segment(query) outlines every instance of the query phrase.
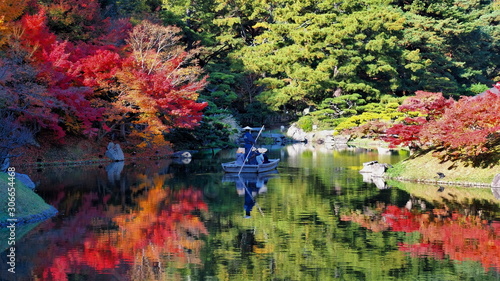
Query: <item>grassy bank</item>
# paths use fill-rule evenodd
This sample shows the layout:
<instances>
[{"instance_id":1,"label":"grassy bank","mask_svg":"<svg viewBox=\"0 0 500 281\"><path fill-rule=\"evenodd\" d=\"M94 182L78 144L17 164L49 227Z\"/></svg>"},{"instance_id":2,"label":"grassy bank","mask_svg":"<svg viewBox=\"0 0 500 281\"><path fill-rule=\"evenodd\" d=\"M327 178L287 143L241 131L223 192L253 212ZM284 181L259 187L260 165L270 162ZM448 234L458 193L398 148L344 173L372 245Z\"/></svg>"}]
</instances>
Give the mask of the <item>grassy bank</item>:
<instances>
[{"instance_id":1,"label":"grassy bank","mask_svg":"<svg viewBox=\"0 0 500 281\"><path fill-rule=\"evenodd\" d=\"M411 157L394 165L394 166L387 171L387 175L391 178L396 178L415 181L425 181L429 182L436 181L472 185L475 183L486 185L491 183L495 175L500 172L500 166L496 165L489 168L474 167L461 162L442 161L435 157L433 157L431 152L425 154L421 154L415 157ZM437 178L437 171L445 174L445 178L439 179Z\"/></svg>"},{"instance_id":2,"label":"grassy bank","mask_svg":"<svg viewBox=\"0 0 500 281\"><path fill-rule=\"evenodd\" d=\"M377 147L388 148L388 143L378 139L377 140L370 138L356 138L354 139L353 139L348 142L348 145L357 146L355 147L370 148Z\"/></svg>"},{"instance_id":3,"label":"grassy bank","mask_svg":"<svg viewBox=\"0 0 500 281\"><path fill-rule=\"evenodd\" d=\"M18 223L28 223L38 221L53 215L57 212L55 208L45 203L45 201L33 191L25 186L17 179L14 181L15 193L15 217ZM11 218L8 212L8 206L9 198L8 189L10 189L8 175L5 173L0 173L0 226L7 224L7 219Z\"/></svg>"},{"instance_id":4,"label":"grassy bank","mask_svg":"<svg viewBox=\"0 0 500 281\"><path fill-rule=\"evenodd\" d=\"M33 191L25 186L18 180L14 180L15 196L9 195L10 182L9 177L6 173L0 173L0 248L0 252L10 247L8 243L9 239L15 233L15 241L17 241L35 227L39 222L56 214L57 210L50 205L46 204L44 200ZM15 216L13 217L9 216L9 198L15 198ZM17 219L14 232L6 227L11 223L6 219Z\"/></svg>"}]
</instances>

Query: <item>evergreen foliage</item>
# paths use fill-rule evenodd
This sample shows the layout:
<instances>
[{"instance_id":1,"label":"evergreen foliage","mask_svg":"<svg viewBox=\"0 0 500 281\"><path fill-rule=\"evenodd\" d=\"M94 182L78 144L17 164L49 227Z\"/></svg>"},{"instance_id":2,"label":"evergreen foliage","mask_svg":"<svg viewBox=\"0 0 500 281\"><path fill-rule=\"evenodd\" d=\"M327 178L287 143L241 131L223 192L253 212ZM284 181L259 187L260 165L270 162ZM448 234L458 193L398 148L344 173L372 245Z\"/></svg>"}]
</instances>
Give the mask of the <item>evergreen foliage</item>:
<instances>
[{"instance_id":1,"label":"evergreen foliage","mask_svg":"<svg viewBox=\"0 0 500 281\"><path fill-rule=\"evenodd\" d=\"M66 0L57 2L41 0L13 4L9 0L0 5L0 41L3 67L22 64L33 71L31 81L35 88L26 92L46 96L37 103L30 103L29 107L35 109L45 104L50 110L46 112L18 111L18 117L35 116L37 126L56 131L60 138L67 132L103 136L112 124L120 123L122 135L144 126L151 128L157 125L164 131L177 126L194 128L198 121L209 125L220 116L229 116L241 125L273 125L274 116L285 115L294 119L309 110L304 122L323 128L342 130L355 128L371 122L380 129L378 121L395 122L399 118L392 105L383 101L384 95L396 98L414 95L416 91L441 92L448 97L482 93L500 78L498 65L500 36L498 3L494 1L475 1L453 0L425 1L358 0L343 2L327 0L315 1L139 0ZM145 20L159 26L176 25L168 28L180 33L165 37L175 45L154 44L149 47L166 47L154 50L125 39L134 26L144 26ZM175 105L164 99L156 105L161 109L157 118L152 118L153 111L138 113L136 106L144 109L158 101L151 89L171 94L182 92L190 82L192 92L186 100ZM21 84L11 73L0 78L9 91ZM198 96L210 105L200 113L203 107L194 104ZM158 82L176 72L170 86ZM109 102L121 107L129 113L109 109ZM130 102L130 97L143 97L142 101ZM129 122L134 122L135 129L125 128ZM184 77L187 84L175 84ZM229 139L229 129L222 139ZM387 109L376 108L379 102ZM108 109L103 117L102 108ZM20 97L27 94L15 92Z\"/></svg>"}]
</instances>

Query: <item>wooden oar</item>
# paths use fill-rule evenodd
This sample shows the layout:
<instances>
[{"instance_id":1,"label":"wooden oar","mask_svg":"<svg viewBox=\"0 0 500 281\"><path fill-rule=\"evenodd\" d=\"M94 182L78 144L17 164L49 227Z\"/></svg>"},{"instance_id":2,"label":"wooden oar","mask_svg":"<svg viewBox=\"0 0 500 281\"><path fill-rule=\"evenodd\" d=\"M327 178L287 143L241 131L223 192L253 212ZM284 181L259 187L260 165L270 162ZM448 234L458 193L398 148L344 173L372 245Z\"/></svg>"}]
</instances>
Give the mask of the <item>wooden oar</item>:
<instances>
[{"instance_id":1,"label":"wooden oar","mask_svg":"<svg viewBox=\"0 0 500 281\"><path fill-rule=\"evenodd\" d=\"M242 165L241 166L239 173L238 171L238 176L239 176L247 160L249 155L250 155L250 153L254 147L263 129L264 129L264 125L263 125L258 134L254 142L254 143L250 149L250 151L246 156L244 160Z\"/></svg>"}]
</instances>

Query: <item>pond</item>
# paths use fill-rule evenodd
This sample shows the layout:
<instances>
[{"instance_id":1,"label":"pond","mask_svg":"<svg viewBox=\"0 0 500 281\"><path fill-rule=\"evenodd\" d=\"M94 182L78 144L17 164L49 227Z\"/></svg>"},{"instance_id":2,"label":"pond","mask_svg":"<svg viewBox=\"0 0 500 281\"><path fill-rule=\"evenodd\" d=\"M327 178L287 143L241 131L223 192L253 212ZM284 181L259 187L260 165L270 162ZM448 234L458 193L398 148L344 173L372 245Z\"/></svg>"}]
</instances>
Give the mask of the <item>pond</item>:
<instances>
[{"instance_id":1,"label":"pond","mask_svg":"<svg viewBox=\"0 0 500 281\"><path fill-rule=\"evenodd\" d=\"M223 173L220 163L232 160L235 150L227 150L189 161L153 160L72 167L51 167L26 171L38 185L37 193L59 210L58 216L35 225L16 243L18 257L15 277L2 268L1 280L500 280L500 202L489 188L477 189L392 182L371 182L359 173L363 163L376 160L385 163L395 163L409 156L406 151L384 151L349 147L341 148L314 147L303 144L269 147L270 158L281 158L277 172L259 176L234 177ZM2 252L1 263L6 264L6 252Z\"/></svg>"}]
</instances>

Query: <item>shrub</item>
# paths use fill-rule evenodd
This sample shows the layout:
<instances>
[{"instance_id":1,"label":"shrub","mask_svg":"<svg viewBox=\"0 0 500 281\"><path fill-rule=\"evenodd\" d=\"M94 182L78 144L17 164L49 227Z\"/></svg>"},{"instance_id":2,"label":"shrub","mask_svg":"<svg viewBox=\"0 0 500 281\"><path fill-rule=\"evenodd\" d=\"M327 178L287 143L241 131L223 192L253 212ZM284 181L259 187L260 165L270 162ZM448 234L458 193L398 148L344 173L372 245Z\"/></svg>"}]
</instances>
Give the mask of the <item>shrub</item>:
<instances>
[{"instance_id":1,"label":"shrub","mask_svg":"<svg viewBox=\"0 0 500 281\"><path fill-rule=\"evenodd\" d=\"M311 132L313 129L313 120L311 116L302 116L297 122L297 126L301 129L306 132Z\"/></svg>"}]
</instances>

